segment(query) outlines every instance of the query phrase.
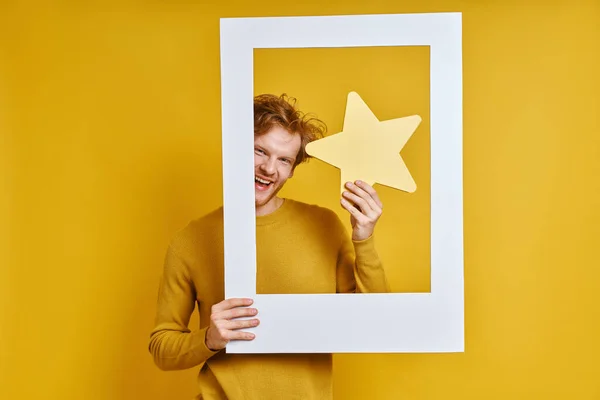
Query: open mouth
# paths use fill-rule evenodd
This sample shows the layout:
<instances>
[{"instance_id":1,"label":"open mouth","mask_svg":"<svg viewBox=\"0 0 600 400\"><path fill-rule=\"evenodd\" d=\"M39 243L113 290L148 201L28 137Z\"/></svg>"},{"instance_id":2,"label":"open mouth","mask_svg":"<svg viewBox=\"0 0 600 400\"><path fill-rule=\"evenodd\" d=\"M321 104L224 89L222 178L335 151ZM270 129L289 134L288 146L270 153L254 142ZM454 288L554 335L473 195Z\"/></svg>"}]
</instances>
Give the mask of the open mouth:
<instances>
[{"instance_id":1,"label":"open mouth","mask_svg":"<svg viewBox=\"0 0 600 400\"><path fill-rule=\"evenodd\" d=\"M259 177L255 176L255 186L260 190L265 190L269 188L272 183L271 181L266 180Z\"/></svg>"}]
</instances>

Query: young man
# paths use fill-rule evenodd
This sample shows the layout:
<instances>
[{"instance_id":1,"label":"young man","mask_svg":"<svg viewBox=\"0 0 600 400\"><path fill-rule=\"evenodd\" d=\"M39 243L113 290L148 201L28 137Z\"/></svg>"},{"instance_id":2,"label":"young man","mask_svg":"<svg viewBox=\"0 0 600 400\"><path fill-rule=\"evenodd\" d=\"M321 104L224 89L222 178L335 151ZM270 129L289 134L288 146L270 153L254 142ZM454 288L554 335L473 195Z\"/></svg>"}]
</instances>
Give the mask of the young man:
<instances>
[{"instance_id":1,"label":"young man","mask_svg":"<svg viewBox=\"0 0 600 400\"><path fill-rule=\"evenodd\" d=\"M258 310L251 307L252 299L224 299L223 248L223 207L193 221L175 235L167 250L159 292L155 327L151 334L149 349L157 366L165 371L199 367L198 383L200 393L198 399L242 399L271 400L290 399L313 400L332 399L332 360L330 354L227 354L223 349L230 340L252 340L255 336L243 329L259 325ZM383 268L374 246L373 231L382 211L382 204L371 185L359 182L347 183L347 189L340 200L341 206L349 212L352 226L351 238L335 213L325 208L276 196L298 165L306 160L305 144L321 137L324 131L321 121L306 116L295 108L294 100L285 96L261 95L254 100L255 147L255 186L257 261L257 293L313 293L390 292ZM198 330L190 330L187 325L197 302L201 324ZM242 321L238 317L252 317Z\"/></svg>"}]
</instances>

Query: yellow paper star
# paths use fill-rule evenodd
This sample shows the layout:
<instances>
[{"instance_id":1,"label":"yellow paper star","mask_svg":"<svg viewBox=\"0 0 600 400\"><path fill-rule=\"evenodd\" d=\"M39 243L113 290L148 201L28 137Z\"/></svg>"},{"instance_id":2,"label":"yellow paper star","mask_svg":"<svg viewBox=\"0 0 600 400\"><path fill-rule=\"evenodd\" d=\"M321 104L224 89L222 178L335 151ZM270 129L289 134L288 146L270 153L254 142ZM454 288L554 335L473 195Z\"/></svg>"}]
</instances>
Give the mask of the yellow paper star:
<instances>
[{"instance_id":1,"label":"yellow paper star","mask_svg":"<svg viewBox=\"0 0 600 400\"><path fill-rule=\"evenodd\" d=\"M310 155L334 166L341 170L341 191L345 191L344 184L349 181L361 180L371 185L377 183L395 188L411 193L416 190L416 184L399 153L421 122L421 117L417 115L382 121L377 118L356 92L349 92L342 132L338 133L310 143L306 147L306 151Z\"/></svg>"}]
</instances>

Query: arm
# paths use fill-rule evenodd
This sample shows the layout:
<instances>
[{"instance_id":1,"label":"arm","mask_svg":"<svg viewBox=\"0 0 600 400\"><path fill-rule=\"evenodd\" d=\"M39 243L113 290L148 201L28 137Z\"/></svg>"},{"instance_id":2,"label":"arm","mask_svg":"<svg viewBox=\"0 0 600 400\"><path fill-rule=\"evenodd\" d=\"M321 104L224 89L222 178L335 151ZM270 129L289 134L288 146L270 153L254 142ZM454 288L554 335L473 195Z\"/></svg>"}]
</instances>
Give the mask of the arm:
<instances>
[{"instance_id":1,"label":"arm","mask_svg":"<svg viewBox=\"0 0 600 400\"><path fill-rule=\"evenodd\" d=\"M385 270L378 254L375 248L374 237L372 236L365 240L351 240L345 230L345 228L338 219L340 235L342 235L341 242L341 246L338 254L337 277L337 293L389 293L391 290L385 274Z\"/></svg>"},{"instance_id":2,"label":"arm","mask_svg":"<svg viewBox=\"0 0 600 400\"><path fill-rule=\"evenodd\" d=\"M383 206L375 190L369 185L360 181L346 183L347 192L344 190L341 205L349 212L352 226L352 237L351 241L338 217L337 222L341 227L341 244L338 259L338 292L379 293L387 293L391 290L386 278L384 269L374 244L374 230L377 222L382 213Z\"/></svg>"},{"instance_id":3,"label":"arm","mask_svg":"<svg viewBox=\"0 0 600 400\"><path fill-rule=\"evenodd\" d=\"M192 332L188 327L189 320L194 309L196 296L195 289L188 272L187 266L171 247L169 247L165 258L163 273L159 287L155 325L150 337L149 350L153 357L155 364L162 370L171 370L186 369L202 364L217 352L209 349L205 344L206 332L208 327Z\"/></svg>"}]
</instances>

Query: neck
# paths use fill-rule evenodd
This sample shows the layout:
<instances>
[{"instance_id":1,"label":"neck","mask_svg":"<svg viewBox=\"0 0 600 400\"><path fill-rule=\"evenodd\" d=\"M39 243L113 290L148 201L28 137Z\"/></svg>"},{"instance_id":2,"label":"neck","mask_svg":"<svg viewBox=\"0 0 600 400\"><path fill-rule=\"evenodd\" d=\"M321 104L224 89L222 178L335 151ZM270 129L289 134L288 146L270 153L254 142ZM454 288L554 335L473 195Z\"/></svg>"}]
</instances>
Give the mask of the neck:
<instances>
[{"instance_id":1,"label":"neck","mask_svg":"<svg viewBox=\"0 0 600 400\"><path fill-rule=\"evenodd\" d=\"M278 197L275 197L272 199L266 204L265 205L256 207L255 210L256 216L264 216L272 213L276 211L283 203L283 199Z\"/></svg>"}]
</instances>

